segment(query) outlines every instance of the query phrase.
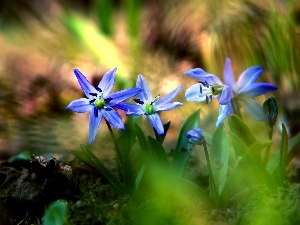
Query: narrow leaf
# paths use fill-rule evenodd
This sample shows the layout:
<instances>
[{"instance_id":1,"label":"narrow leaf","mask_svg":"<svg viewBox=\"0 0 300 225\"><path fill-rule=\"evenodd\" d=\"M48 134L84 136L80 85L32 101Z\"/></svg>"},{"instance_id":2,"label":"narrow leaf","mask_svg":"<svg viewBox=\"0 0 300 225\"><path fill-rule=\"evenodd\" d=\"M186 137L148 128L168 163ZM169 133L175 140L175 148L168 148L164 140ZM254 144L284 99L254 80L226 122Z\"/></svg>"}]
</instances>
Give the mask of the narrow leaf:
<instances>
[{"instance_id":1,"label":"narrow leaf","mask_svg":"<svg viewBox=\"0 0 300 225\"><path fill-rule=\"evenodd\" d=\"M176 147L172 164L172 168L175 173L176 174L180 176L181 176L190 156L192 150L192 146L189 142L188 144L188 139L186 138L186 134L189 130L197 128L199 128L200 124L200 116L199 118L200 111L198 108L194 113L190 115L184 123L180 130L179 135L177 141Z\"/></svg>"},{"instance_id":2,"label":"narrow leaf","mask_svg":"<svg viewBox=\"0 0 300 225\"><path fill-rule=\"evenodd\" d=\"M211 149L210 152L210 159L212 167L212 170L216 188L218 192L218 194L220 194L226 182L227 178L227 173L229 154L229 149L228 138L224 128L224 126L220 126L215 132L213 136Z\"/></svg>"},{"instance_id":3,"label":"narrow leaf","mask_svg":"<svg viewBox=\"0 0 300 225\"><path fill-rule=\"evenodd\" d=\"M280 186L284 186L285 176L287 161L288 143L288 136L286 128L284 124L282 122L282 133L281 142L280 153L279 168L279 172L278 183Z\"/></svg>"},{"instance_id":4,"label":"narrow leaf","mask_svg":"<svg viewBox=\"0 0 300 225\"><path fill-rule=\"evenodd\" d=\"M152 152L157 163L162 166L167 166L168 162L167 160L167 156L165 150L160 142L150 136L148 136L148 140L150 144L151 148L151 152Z\"/></svg>"},{"instance_id":5,"label":"narrow leaf","mask_svg":"<svg viewBox=\"0 0 300 225\"><path fill-rule=\"evenodd\" d=\"M241 138L245 143L248 147L255 143L256 141L256 139L254 135L248 126L237 116L233 114L229 117L228 122L231 132L235 134Z\"/></svg>"}]
</instances>

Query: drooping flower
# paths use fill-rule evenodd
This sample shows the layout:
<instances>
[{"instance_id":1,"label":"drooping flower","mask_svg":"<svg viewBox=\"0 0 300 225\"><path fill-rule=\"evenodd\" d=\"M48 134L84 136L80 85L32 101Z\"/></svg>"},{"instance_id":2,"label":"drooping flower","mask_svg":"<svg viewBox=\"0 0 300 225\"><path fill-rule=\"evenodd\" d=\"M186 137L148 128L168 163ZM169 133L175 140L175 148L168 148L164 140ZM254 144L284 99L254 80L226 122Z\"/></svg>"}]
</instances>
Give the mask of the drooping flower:
<instances>
[{"instance_id":1,"label":"drooping flower","mask_svg":"<svg viewBox=\"0 0 300 225\"><path fill-rule=\"evenodd\" d=\"M74 73L78 81L80 86L86 97L87 98L83 98L77 99L71 102L66 108L78 113L90 112L89 121L89 143L93 143L99 127L102 117L107 121L114 127L120 129L124 129L124 125L121 116L111 107L117 107L117 104L130 98L138 94L143 89L137 88L130 88L120 91L114 93L110 93L115 81L115 73L118 68L114 68L107 72L100 81L98 86L94 87L87 79L78 69L74 69Z\"/></svg>"},{"instance_id":2,"label":"drooping flower","mask_svg":"<svg viewBox=\"0 0 300 225\"><path fill-rule=\"evenodd\" d=\"M175 108L184 105L179 102L175 102L171 103L171 102L182 88L182 86L178 87L168 94L163 97L157 96L153 98L148 85L146 81L142 75L139 75L136 83L136 87L142 88L143 91L138 94L138 98L134 99L137 104L130 103L124 102L118 104L117 106L126 112L127 115L132 115L137 116L146 115L150 123L159 135L164 135L164 130L163 125L158 112L171 110Z\"/></svg>"},{"instance_id":3,"label":"drooping flower","mask_svg":"<svg viewBox=\"0 0 300 225\"><path fill-rule=\"evenodd\" d=\"M264 120L263 109L253 98L271 91L277 90L277 86L267 83L256 83L257 79L262 76L263 68L260 66L253 66L247 69L242 73L237 81L236 80L231 65L231 61L228 57L225 62L224 75L224 84L217 76L210 74L199 68L192 69L184 73L185 75L194 77L194 78L198 79L198 83L192 86L186 90L185 96L188 101L197 102L203 102L210 103L214 97L218 99L220 105L218 121L215 126L219 127L223 122L226 117L234 113L232 102L233 98L240 106L240 102L244 106L247 113L255 119L260 120Z\"/></svg>"},{"instance_id":4,"label":"drooping flower","mask_svg":"<svg viewBox=\"0 0 300 225\"><path fill-rule=\"evenodd\" d=\"M186 135L187 138L189 143L196 145L196 144L201 145L205 142L205 139L201 128L197 128L193 129L187 132Z\"/></svg>"}]
</instances>

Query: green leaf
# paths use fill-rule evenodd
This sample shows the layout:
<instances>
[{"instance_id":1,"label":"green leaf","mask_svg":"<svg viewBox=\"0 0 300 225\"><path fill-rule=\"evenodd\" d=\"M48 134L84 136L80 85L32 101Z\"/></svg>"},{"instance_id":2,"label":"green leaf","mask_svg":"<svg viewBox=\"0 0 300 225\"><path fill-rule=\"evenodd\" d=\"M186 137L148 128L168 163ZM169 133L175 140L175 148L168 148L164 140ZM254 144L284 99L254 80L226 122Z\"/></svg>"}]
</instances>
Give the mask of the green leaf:
<instances>
[{"instance_id":1,"label":"green leaf","mask_svg":"<svg viewBox=\"0 0 300 225\"><path fill-rule=\"evenodd\" d=\"M242 156L246 153L247 147L247 146L241 138L234 133L230 131L227 133L229 133L231 140L234 151L237 156Z\"/></svg>"},{"instance_id":2,"label":"green leaf","mask_svg":"<svg viewBox=\"0 0 300 225\"><path fill-rule=\"evenodd\" d=\"M286 128L284 124L282 122L282 132L281 141L280 152L279 169L278 183L280 186L284 186L285 176L287 161L288 143L288 136Z\"/></svg>"},{"instance_id":3,"label":"green leaf","mask_svg":"<svg viewBox=\"0 0 300 225\"><path fill-rule=\"evenodd\" d=\"M25 151L23 152L22 152L16 155L9 158L8 161L8 162L12 163L13 162L24 160L30 161L31 159L31 153L29 151Z\"/></svg>"},{"instance_id":4,"label":"green leaf","mask_svg":"<svg viewBox=\"0 0 300 225\"><path fill-rule=\"evenodd\" d=\"M150 153L150 146L142 129L139 127L137 123L135 123L135 126L137 138L143 152Z\"/></svg>"},{"instance_id":5,"label":"green leaf","mask_svg":"<svg viewBox=\"0 0 300 225\"><path fill-rule=\"evenodd\" d=\"M247 152L237 163L235 167L234 167L230 176L227 180L220 197L220 202L223 206L227 205L229 200L234 197L237 193L243 193L243 190L246 190L252 187L258 187L260 186L264 188L266 187L272 193L276 193L277 187L275 180L271 176L266 170L261 162L255 157L253 157L253 152L261 152L262 150L270 145L270 142L256 142L248 148ZM250 196L242 196L246 198Z\"/></svg>"},{"instance_id":6,"label":"green leaf","mask_svg":"<svg viewBox=\"0 0 300 225\"><path fill-rule=\"evenodd\" d=\"M81 148L84 154L78 154L78 151L72 151L73 154L77 157L84 162L97 169L109 182L118 195L123 195L124 193L124 189L122 185L118 180L104 165L93 153L82 145L80 145Z\"/></svg>"},{"instance_id":7,"label":"green leaf","mask_svg":"<svg viewBox=\"0 0 300 225\"><path fill-rule=\"evenodd\" d=\"M299 153L299 148L295 148L298 144L300 141L300 133L296 133L298 134L294 136L294 137L289 140L288 157L288 162L290 162L293 158L295 156Z\"/></svg>"},{"instance_id":8,"label":"green leaf","mask_svg":"<svg viewBox=\"0 0 300 225\"><path fill-rule=\"evenodd\" d=\"M43 223L43 225L64 225L66 221L67 215L67 202L62 200L58 200L56 201L51 203L46 210L44 214L42 219Z\"/></svg>"},{"instance_id":9,"label":"green leaf","mask_svg":"<svg viewBox=\"0 0 300 225\"><path fill-rule=\"evenodd\" d=\"M248 147L255 143L256 141L256 139L254 135L248 126L237 116L233 114L229 117L228 122L231 132L241 138Z\"/></svg>"},{"instance_id":10,"label":"green leaf","mask_svg":"<svg viewBox=\"0 0 300 225\"><path fill-rule=\"evenodd\" d=\"M155 136L157 140L161 143L163 143L163 142L168 131L171 123L172 122L168 121L167 122L163 124L164 129L164 133L163 135L159 135L156 131L154 128L155 134Z\"/></svg>"},{"instance_id":11,"label":"green leaf","mask_svg":"<svg viewBox=\"0 0 300 225\"><path fill-rule=\"evenodd\" d=\"M213 176L214 178L215 184L218 194L220 194L226 182L227 178L227 173L229 154L229 149L228 138L224 128L224 126L220 126L215 132L213 136L212 145L210 151L210 159L212 167Z\"/></svg>"},{"instance_id":12,"label":"green leaf","mask_svg":"<svg viewBox=\"0 0 300 225\"><path fill-rule=\"evenodd\" d=\"M200 118L199 113L200 115L200 109L197 109L195 112L190 115L184 123L180 130L180 132L177 141L176 147L172 164L172 168L174 172L180 176L181 176L190 156L192 150L192 146L189 142L188 144L188 139L186 138L186 134L189 130L197 128L199 128L200 124Z\"/></svg>"},{"instance_id":13,"label":"green leaf","mask_svg":"<svg viewBox=\"0 0 300 225\"><path fill-rule=\"evenodd\" d=\"M151 148L151 152L153 153L154 158L159 165L163 166L167 166L168 162L167 160L167 156L165 150L160 142L154 138L153 138L150 136L148 136L148 140L150 144Z\"/></svg>"},{"instance_id":14,"label":"green leaf","mask_svg":"<svg viewBox=\"0 0 300 225\"><path fill-rule=\"evenodd\" d=\"M135 182L135 191L137 192L140 186L142 179L143 178L146 166L147 165L143 165L139 171L138 175Z\"/></svg>"}]
</instances>

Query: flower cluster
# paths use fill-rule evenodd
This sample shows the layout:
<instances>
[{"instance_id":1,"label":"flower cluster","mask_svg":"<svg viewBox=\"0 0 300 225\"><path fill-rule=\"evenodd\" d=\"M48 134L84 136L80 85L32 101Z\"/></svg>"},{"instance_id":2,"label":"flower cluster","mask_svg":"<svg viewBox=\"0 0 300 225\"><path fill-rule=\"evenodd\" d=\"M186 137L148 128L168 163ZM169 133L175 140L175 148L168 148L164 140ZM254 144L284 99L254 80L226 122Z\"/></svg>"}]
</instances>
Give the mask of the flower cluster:
<instances>
[{"instance_id":1,"label":"flower cluster","mask_svg":"<svg viewBox=\"0 0 300 225\"><path fill-rule=\"evenodd\" d=\"M256 83L257 79L262 76L263 68L259 66L253 66L247 69L242 73L237 81L236 80L231 65L231 61L228 57L225 62L224 75L224 84L217 76L208 73L202 69L198 68L192 69L184 73L185 75L194 77L194 78L198 79L198 83L192 86L186 90L185 96L188 101L197 102L201 102L205 101L207 103L211 102L213 98L218 98L219 104L220 104L219 115L216 125L218 127L222 124L225 118L238 110L240 104L244 106L247 113L255 119L260 120L265 120L263 109L253 98L271 91L277 90L277 86L267 83Z\"/></svg>"},{"instance_id":2,"label":"flower cluster","mask_svg":"<svg viewBox=\"0 0 300 225\"><path fill-rule=\"evenodd\" d=\"M94 87L78 69L74 70L75 75L86 97L72 101L66 108L79 113L90 112L89 123L89 143L93 142L97 133L102 117L115 128L124 129L124 125L121 116L113 108L117 108L125 111L127 116L131 115L138 116L145 115L156 132L160 135L164 135L164 128L158 112L171 110L183 105L181 102L171 102L181 90L182 86L178 87L163 97L157 96L153 98L148 85L145 79L142 75L138 76L135 88L130 88L113 93L110 92L114 84L116 67L105 74L97 87ZM237 81L236 80L232 68L230 59L228 57L225 62L224 77L224 83L215 75L208 73L202 69L198 68L191 69L183 74L197 78L198 82L186 90L185 97L188 101L210 103L213 98L217 98L220 104L219 115L216 125L218 128L227 116L238 112L240 105L244 106L247 113L254 118L258 120L265 120L263 109L253 98L277 89L277 86L267 83L256 83L257 79L262 75L263 68L259 66L253 66L245 70L241 75ZM124 101L137 95L137 98L133 99L136 104ZM193 131L188 137L193 143L193 136L199 132Z\"/></svg>"},{"instance_id":3,"label":"flower cluster","mask_svg":"<svg viewBox=\"0 0 300 225\"><path fill-rule=\"evenodd\" d=\"M71 102L66 108L78 113L90 112L89 121L89 143L93 143L99 127L102 117L114 127L120 129L124 129L124 125L121 116L113 108L117 108L125 111L127 115L134 115L138 116L145 115L147 116L151 124L157 132L160 135L164 134L164 129L160 118L158 114L159 111L167 111L183 105L183 104L179 102L171 103L171 102L182 88L181 86L177 88L166 96L159 98L159 95L153 99L149 88L145 80L141 74L138 77L136 88L130 88L120 91L114 93L110 93L115 81L115 73L117 69L116 67L105 74L97 87L94 87L81 72L77 68L73 71L86 97L84 98L77 99ZM137 104L127 103L124 101L138 94L138 99L134 99Z\"/></svg>"}]
</instances>

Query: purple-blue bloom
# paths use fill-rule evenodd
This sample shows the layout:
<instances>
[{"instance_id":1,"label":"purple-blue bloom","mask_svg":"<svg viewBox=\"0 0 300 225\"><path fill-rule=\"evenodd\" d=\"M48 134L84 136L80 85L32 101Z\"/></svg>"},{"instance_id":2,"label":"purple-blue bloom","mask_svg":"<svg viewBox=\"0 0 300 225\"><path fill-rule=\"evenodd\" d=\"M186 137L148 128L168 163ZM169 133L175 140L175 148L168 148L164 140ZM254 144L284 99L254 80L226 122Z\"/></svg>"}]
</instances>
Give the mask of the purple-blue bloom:
<instances>
[{"instance_id":1,"label":"purple-blue bloom","mask_svg":"<svg viewBox=\"0 0 300 225\"><path fill-rule=\"evenodd\" d=\"M202 145L205 141L205 139L203 135L202 130L201 128L196 128L191 130L186 133L186 137L188 138L188 142L195 145L196 144Z\"/></svg>"},{"instance_id":2,"label":"purple-blue bloom","mask_svg":"<svg viewBox=\"0 0 300 225\"><path fill-rule=\"evenodd\" d=\"M232 68L230 59L226 58L224 73L224 84L217 76L210 74L199 68L192 69L184 73L184 74L198 79L198 83L192 86L186 90L185 96L188 101L199 102L205 101L207 103L211 102L213 98L218 98L220 106L218 120L215 126L219 127L223 122L226 117L234 113L232 102L233 99L244 106L247 113L255 119L260 120L264 120L264 114L262 108L253 98L271 91L277 90L277 86L267 83L256 83L257 79L262 76L263 68L260 66L253 66L247 69L242 73L237 81L236 80Z\"/></svg>"},{"instance_id":3,"label":"purple-blue bloom","mask_svg":"<svg viewBox=\"0 0 300 225\"><path fill-rule=\"evenodd\" d=\"M136 83L136 87L141 88L143 91L138 94L138 98L133 100L138 104L122 102L117 105L119 109L125 110L127 115L132 115L137 116L146 115L153 128L154 128L159 135L164 135L164 130L162 122L158 113L160 111L166 111L171 110L179 106L182 106L183 104L179 102L175 102L171 103L171 102L182 88L182 86L178 87L168 94L160 98L160 94L154 98L153 98L148 85L146 81L142 75L139 75Z\"/></svg>"},{"instance_id":4,"label":"purple-blue bloom","mask_svg":"<svg viewBox=\"0 0 300 225\"><path fill-rule=\"evenodd\" d=\"M130 88L120 91L114 93L110 93L115 81L115 73L118 68L114 68L107 72L100 81L98 86L94 87L87 79L78 69L74 69L74 73L78 81L80 86L86 97L87 98L83 98L77 99L71 102L66 108L78 113L90 112L89 121L89 143L93 143L99 127L102 117L104 117L113 127L121 129L125 129L121 116L111 107L117 107L117 104L130 98L138 94L143 89L137 88Z\"/></svg>"}]
</instances>

